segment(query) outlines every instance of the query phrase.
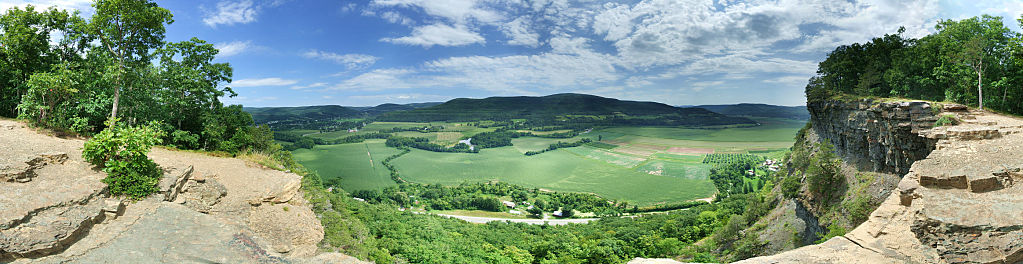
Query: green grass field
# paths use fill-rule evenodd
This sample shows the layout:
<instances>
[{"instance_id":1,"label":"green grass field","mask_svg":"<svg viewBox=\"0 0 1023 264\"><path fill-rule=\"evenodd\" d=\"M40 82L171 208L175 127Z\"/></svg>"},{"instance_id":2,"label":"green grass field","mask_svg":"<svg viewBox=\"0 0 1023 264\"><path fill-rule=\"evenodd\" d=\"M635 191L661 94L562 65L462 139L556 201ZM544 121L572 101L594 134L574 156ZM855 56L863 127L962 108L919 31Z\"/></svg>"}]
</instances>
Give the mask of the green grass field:
<instances>
[{"instance_id":1,"label":"green grass field","mask_svg":"<svg viewBox=\"0 0 1023 264\"><path fill-rule=\"evenodd\" d=\"M711 181L653 175L635 170L630 167L618 166L605 162L588 158L565 150L588 148L584 147L561 149L534 156L525 156L512 146L483 150L478 154L454 153L441 153L416 150L393 161L404 179L414 182L454 185L464 182L480 182L496 180L526 186L561 191L595 193L609 199L625 200L635 204L646 205L662 202L683 201L708 197L715 192Z\"/></svg>"},{"instance_id":2,"label":"green grass field","mask_svg":"<svg viewBox=\"0 0 1023 264\"><path fill-rule=\"evenodd\" d=\"M300 149L293 152L293 157L307 168L318 173L325 180L337 177L341 177L341 188L350 191L366 189L376 189L396 185L390 178L389 171L380 163L387 157L399 153L397 149L386 147L383 140L368 140L363 143L332 145L320 145L311 149Z\"/></svg>"},{"instance_id":3,"label":"green grass field","mask_svg":"<svg viewBox=\"0 0 1023 264\"><path fill-rule=\"evenodd\" d=\"M563 139L524 137L512 139L513 146L482 150L479 154L457 153L441 153L416 150L393 161L404 179L412 182L456 185L463 182L502 181L524 186L560 191L594 193L606 198L622 200L641 205L690 200L709 197L716 191L708 177L712 165L701 163L707 153L750 153L769 157L782 156L793 143L795 134L805 123L800 121L780 119L760 118L761 126L708 129L669 127L617 127L597 129L573 138ZM370 140L365 143L321 146L317 146L312 150L295 150L296 159L325 178L340 177L345 190L381 188L394 185L380 161L399 151L383 146L383 140ZM468 126L463 123L438 123L376 122L368 125L357 133L371 133L390 130L395 127L445 126L441 132L428 133L412 132L397 132L400 136L429 138L434 143L451 146L458 139L494 129ZM587 137L595 142L584 146L560 149L533 156L524 156L524 152L541 150L556 142L573 142ZM343 131L308 135L328 139L350 136L354 134ZM367 148L374 162L371 166Z\"/></svg>"},{"instance_id":4,"label":"green grass field","mask_svg":"<svg viewBox=\"0 0 1023 264\"><path fill-rule=\"evenodd\" d=\"M632 136L666 139L673 139L689 141L726 142L793 142L796 132L805 125L805 121L771 118L754 118L762 126L718 129L701 129L666 127L616 127L602 130Z\"/></svg>"}]
</instances>

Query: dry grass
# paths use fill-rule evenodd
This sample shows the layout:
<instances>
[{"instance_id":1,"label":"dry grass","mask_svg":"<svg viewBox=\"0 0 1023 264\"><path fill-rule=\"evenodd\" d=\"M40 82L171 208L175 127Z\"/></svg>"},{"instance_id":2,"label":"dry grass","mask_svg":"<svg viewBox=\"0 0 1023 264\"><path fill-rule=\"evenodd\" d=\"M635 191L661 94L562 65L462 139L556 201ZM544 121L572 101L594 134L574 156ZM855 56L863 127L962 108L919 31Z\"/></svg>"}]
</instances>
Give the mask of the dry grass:
<instances>
[{"instance_id":1,"label":"dry grass","mask_svg":"<svg viewBox=\"0 0 1023 264\"><path fill-rule=\"evenodd\" d=\"M247 151L243 153L239 153L236 158L249 162L255 163L263 166L269 168L281 171L287 171L287 164L286 162L273 157L272 155L258 151Z\"/></svg>"}]
</instances>

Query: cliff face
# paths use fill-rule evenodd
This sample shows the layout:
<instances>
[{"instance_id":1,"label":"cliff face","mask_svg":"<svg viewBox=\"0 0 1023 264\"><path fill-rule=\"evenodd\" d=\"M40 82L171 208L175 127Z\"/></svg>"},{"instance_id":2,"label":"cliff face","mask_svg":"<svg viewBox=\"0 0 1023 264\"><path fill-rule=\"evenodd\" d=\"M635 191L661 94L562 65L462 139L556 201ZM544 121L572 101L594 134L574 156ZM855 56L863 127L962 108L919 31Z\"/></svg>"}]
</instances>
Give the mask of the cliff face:
<instances>
[{"instance_id":1,"label":"cliff face","mask_svg":"<svg viewBox=\"0 0 1023 264\"><path fill-rule=\"evenodd\" d=\"M867 171L892 172L902 176L897 185L863 224L843 235L834 237L821 244L803 247L773 255L744 260L740 263L1023 263L1023 185L1018 184L1023 178L1023 119L967 109L957 105L946 105L939 111L932 111L926 102L906 102L890 103L865 100L848 102L830 101L809 104L814 130L820 141L830 140L845 161ZM953 115L963 122L959 125L931 128L937 115Z\"/></svg>"},{"instance_id":2,"label":"cliff face","mask_svg":"<svg viewBox=\"0 0 1023 264\"><path fill-rule=\"evenodd\" d=\"M925 158L933 150L937 140L921 136L920 132L931 128L936 120L930 104L922 101L879 103L869 99L853 101L831 100L807 103L811 116L812 127L822 142L826 140L833 144L840 157L849 164L855 166L861 171L892 173L902 175L908 172L912 163Z\"/></svg>"}]
</instances>

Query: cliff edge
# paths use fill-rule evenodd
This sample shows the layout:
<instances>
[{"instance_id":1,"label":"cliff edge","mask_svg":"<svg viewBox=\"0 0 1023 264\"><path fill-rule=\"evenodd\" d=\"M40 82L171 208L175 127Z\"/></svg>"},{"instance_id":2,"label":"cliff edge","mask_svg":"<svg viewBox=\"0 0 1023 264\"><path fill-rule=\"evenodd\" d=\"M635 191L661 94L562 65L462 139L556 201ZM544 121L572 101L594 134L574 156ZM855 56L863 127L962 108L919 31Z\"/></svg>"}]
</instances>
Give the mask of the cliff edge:
<instances>
[{"instance_id":1,"label":"cliff edge","mask_svg":"<svg viewBox=\"0 0 1023 264\"><path fill-rule=\"evenodd\" d=\"M863 169L902 175L897 185L865 222L846 234L834 237L821 244L803 247L773 255L744 260L738 263L1019 263L1023 260L1023 170L1023 119L971 109L957 105L932 106L926 102L875 103L866 101L811 107L814 128L821 140L828 139L847 163ZM960 125L931 127L938 116L953 116L962 121ZM870 112L881 114L869 117ZM896 109L890 113L884 109Z\"/></svg>"},{"instance_id":2,"label":"cliff edge","mask_svg":"<svg viewBox=\"0 0 1023 264\"><path fill-rule=\"evenodd\" d=\"M323 227L303 196L300 175L268 169L238 159L208 156L204 154L155 149L149 155L165 171L157 193L139 202L109 196L101 180L106 175L83 160L80 153L84 140L58 138L42 134L16 121L0 120L0 144L4 149L0 158L0 262L29 263L361 263L357 259L337 253L320 253L318 247L323 237Z\"/></svg>"}]
</instances>

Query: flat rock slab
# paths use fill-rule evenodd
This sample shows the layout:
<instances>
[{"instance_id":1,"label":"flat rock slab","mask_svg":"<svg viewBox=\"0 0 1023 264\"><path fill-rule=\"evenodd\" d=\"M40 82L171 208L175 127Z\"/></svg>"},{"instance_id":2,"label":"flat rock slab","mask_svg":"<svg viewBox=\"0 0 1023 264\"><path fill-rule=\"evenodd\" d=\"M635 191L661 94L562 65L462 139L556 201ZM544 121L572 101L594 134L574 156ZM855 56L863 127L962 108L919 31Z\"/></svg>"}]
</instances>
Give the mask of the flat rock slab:
<instances>
[{"instance_id":1,"label":"flat rock slab","mask_svg":"<svg viewBox=\"0 0 1023 264\"><path fill-rule=\"evenodd\" d=\"M75 257L57 260L45 260L44 263L60 263L64 262L85 263L280 263L287 262L284 258L272 255L258 245L264 244L250 231L241 229L237 226L223 222L213 217L173 203L161 203L155 211L140 218L136 223L112 240Z\"/></svg>"}]
</instances>

